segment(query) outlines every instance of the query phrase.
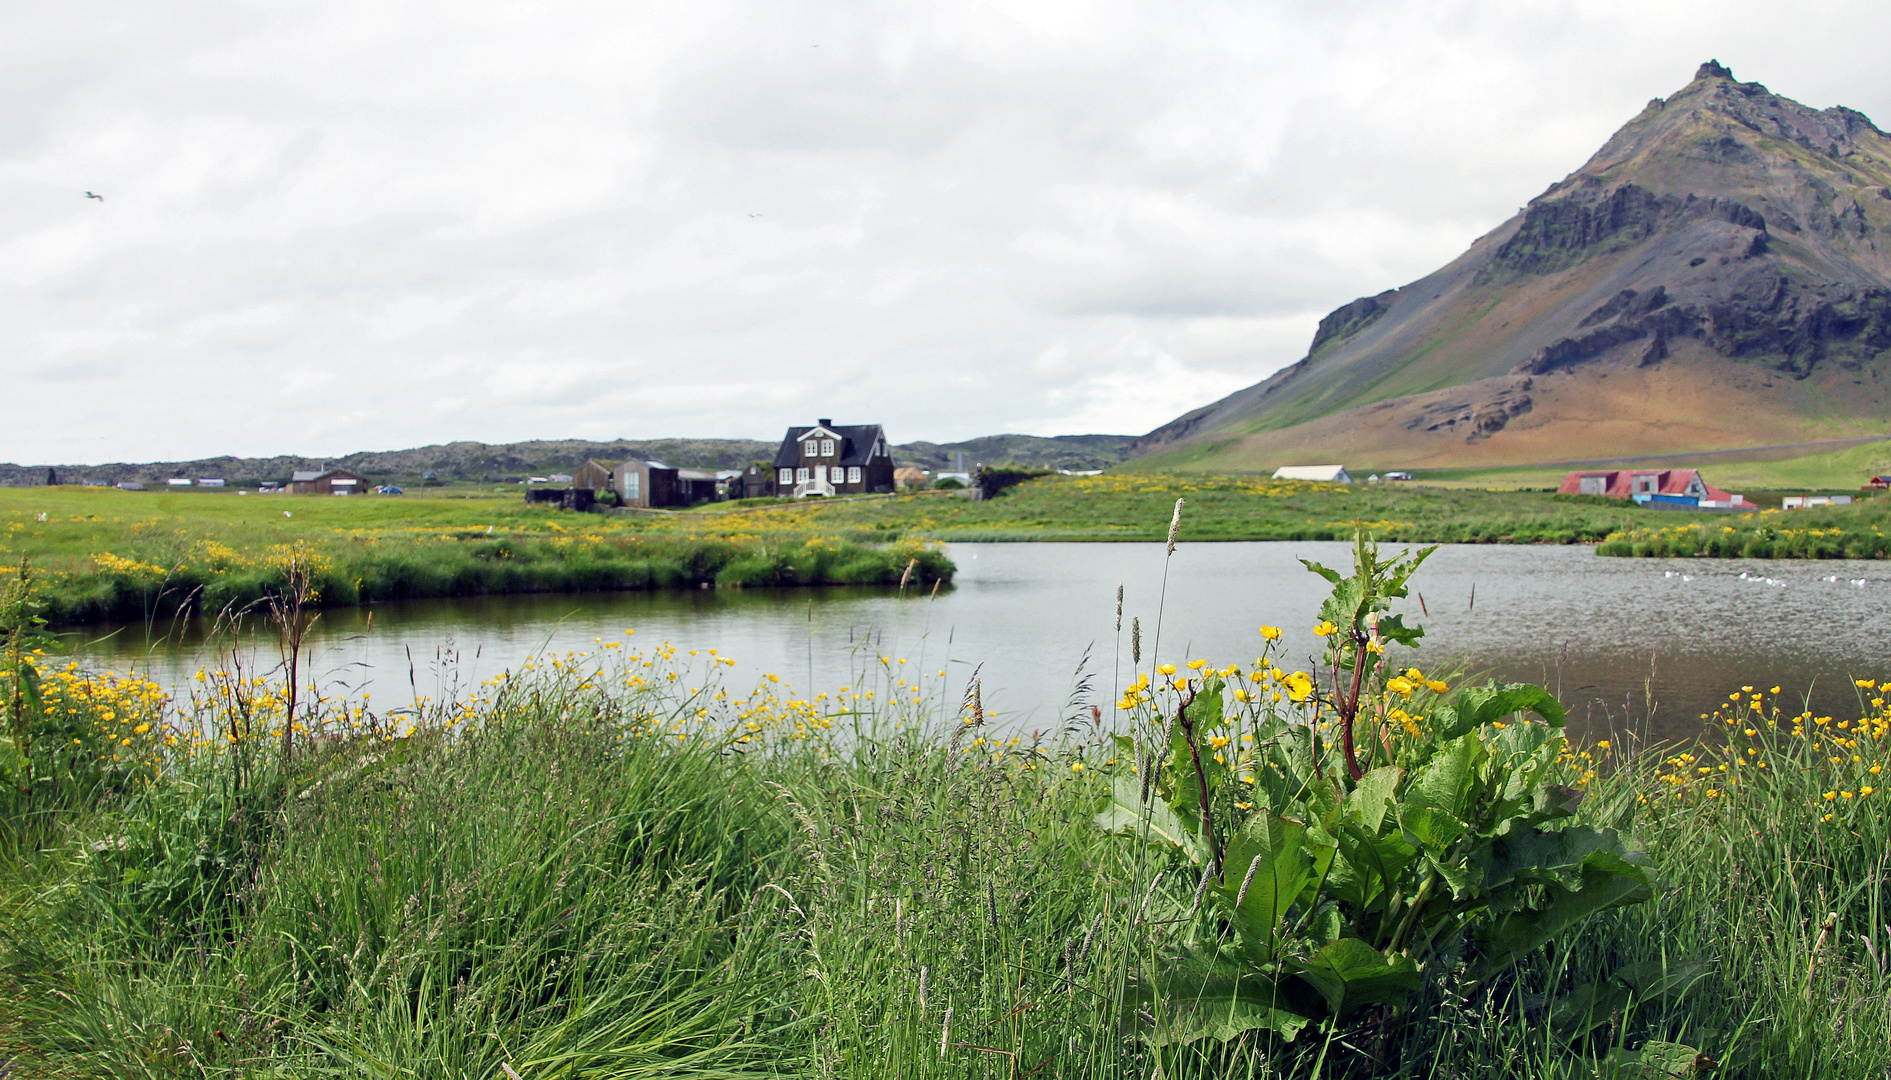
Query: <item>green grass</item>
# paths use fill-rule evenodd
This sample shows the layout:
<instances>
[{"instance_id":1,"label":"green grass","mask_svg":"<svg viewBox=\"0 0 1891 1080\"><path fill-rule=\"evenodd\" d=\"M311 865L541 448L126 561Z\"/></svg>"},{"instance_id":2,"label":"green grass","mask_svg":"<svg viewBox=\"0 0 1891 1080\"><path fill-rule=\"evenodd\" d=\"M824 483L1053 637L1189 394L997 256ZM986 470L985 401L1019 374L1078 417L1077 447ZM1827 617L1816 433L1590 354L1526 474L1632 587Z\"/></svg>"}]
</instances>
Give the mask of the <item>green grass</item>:
<instances>
[{"instance_id":1,"label":"green grass","mask_svg":"<svg viewBox=\"0 0 1891 1080\"><path fill-rule=\"evenodd\" d=\"M1721 521L1685 521L1663 526L1647 523L1609 538L1597 551L1602 555L1673 557L1856 559L1881 559L1891 555L1891 499L1881 497L1847 506L1828 506L1792 511L1768 510L1756 515L1731 516Z\"/></svg>"},{"instance_id":2,"label":"green grass","mask_svg":"<svg viewBox=\"0 0 1891 1080\"><path fill-rule=\"evenodd\" d=\"M1566 781L1589 787L1585 819L1629 827L1655 855L1665 887L1649 903L1609 913L1468 999L1450 993L1448 972L1401 1023L1284 1043L1254 1037L1153 1052L1115 1005L1123 980L1181 927L1142 922L1151 888L1186 910L1192 872L1092 825L1112 758L1084 713L1063 734L1029 744L961 723L943 686L867 656L854 686L819 697L768 681L746 696L663 655L605 653L554 658L422 717L377 717L331 701L305 723L305 749L283 762L270 732L228 748L241 684L212 678L192 716L215 735L187 753L148 733L124 752L133 766L115 785L9 802L0 844L0 1037L14 1075L74 1077L503 1077L503 1064L524 1077L1148 1077L1543 1077L1633 1076L1593 1066L1614 1047L1667 1039L1713 1055L1727 1077L1879 1077L1891 1063L1891 995L1884 887L1891 814L1868 784L1886 753L1891 714L1871 703L1843 730L1742 695L1720 737L1686 751L1594 746L1569 763ZM1566 1043L1545 1022L1546 995L1646 961L1702 965L1705 982L1683 1000L1616 1004L1589 1039ZM136 691L98 685L59 699L104 732ZM265 729L272 707L266 694L247 706Z\"/></svg>"},{"instance_id":3,"label":"green grass","mask_svg":"<svg viewBox=\"0 0 1891 1080\"><path fill-rule=\"evenodd\" d=\"M1753 499L1757 493L1771 493L1776 504L1778 494L1855 492L1873 476L1891 474L1891 442L1876 442L1778 460L1740 460L1740 454L1705 452L1698 461L1674 457L1646 467L1699 468L1711 484L1723 490L1742 493ZM1516 466L1423 470L1417 472L1418 481L1429 485L1489 489L1556 489L1569 470ZM1757 456L1769 456L1771 452L1760 452Z\"/></svg>"},{"instance_id":4,"label":"green grass","mask_svg":"<svg viewBox=\"0 0 1891 1080\"><path fill-rule=\"evenodd\" d=\"M1659 517L1664 512L1641 510L1626 501L1535 492L1451 490L1416 484L1327 485L1244 476L1123 473L1091 477L1052 476L1021 484L985 502L934 496L887 500L797 504L791 509L744 514L758 524L779 513L796 528L823 527L845 532L918 535L941 540L1046 540L1143 541L1164 539L1176 498L1186 499L1180 534L1183 540L1280 540L1350 538L1356 528L1366 528L1382 540L1455 542L1564 543L1598 542L1612 533ZM710 522L727 512L707 505L689 515Z\"/></svg>"},{"instance_id":5,"label":"green grass","mask_svg":"<svg viewBox=\"0 0 1891 1080\"><path fill-rule=\"evenodd\" d=\"M727 518L704 530L701 518L678 514L632 517L578 514L524 505L517 493L427 497L303 497L58 488L0 489L0 562L25 558L51 584L49 616L57 623L166 617L185 609L209 614L251 608L280 589L286 562L297 557L312 565L321 606L423 597L723 586L769 587L838 584L896 584L909 573L922 584L951 577L952 567L935 545L876 532L841 535L793 522Z\"/></svg>"}]
</instances>

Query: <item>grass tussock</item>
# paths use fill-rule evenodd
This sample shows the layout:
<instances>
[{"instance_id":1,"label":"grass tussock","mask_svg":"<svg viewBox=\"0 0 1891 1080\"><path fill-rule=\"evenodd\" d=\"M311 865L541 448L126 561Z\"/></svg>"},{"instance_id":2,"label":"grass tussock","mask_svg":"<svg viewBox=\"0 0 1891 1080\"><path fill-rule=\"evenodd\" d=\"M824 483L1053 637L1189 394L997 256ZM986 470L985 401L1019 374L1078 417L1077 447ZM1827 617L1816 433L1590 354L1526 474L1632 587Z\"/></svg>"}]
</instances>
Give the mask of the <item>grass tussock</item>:
<instances>
[{"instance_id":1,"label":"grass tussock","mask_svg":"<svg viewBox=\"0 0 1891 1080\"><path fill-rule=\"evenodd\" d=\"M1079 698L1063 731L1028 738L982 727L975 696L954 711L937 675L869 656L853 686L811 695L769 677L747 692L721 683L725 661L625 647L547 658L458 700L391 715L303 694L292 756L279 751L288 695L268 678L208 672L191 702L173 702L148 683L69 670L49 674L36 732L76 748L22 789L10 772L0 853L0 1053L17 1076L200 1076L709 1077L1308 1077L1633 1076L1620 1051L1684 1044L1716 1059L1723 1077L1880 1077L1891 1063L1891 953L1884 896L1891 815L1875 781L1891 754L1891 715L1876 685L1862 685L1858 717L1804 716L1771 688L1738 692L1698 745L1641 749L1599 742L1564 755L1557 778L1586 792L1579 819L1631 831L1654 857L1661 886L1649 902L1608 912L1469 995L1441 974L1403 1015L1287 1041L1263 1032L1156 1049L1122 989L1187 928L1150 914L1188 910L1195 875L1162 847L1103 832L1092 821L1127 759ZM1648 962L1691 973L1688 993L1642 993L1609 976ZM1550 1007L1582 983L1600 983L1577 1038ZM1118 692L1154 672L1153 660L1119 676Z\"/></svg>"}]
</instances>

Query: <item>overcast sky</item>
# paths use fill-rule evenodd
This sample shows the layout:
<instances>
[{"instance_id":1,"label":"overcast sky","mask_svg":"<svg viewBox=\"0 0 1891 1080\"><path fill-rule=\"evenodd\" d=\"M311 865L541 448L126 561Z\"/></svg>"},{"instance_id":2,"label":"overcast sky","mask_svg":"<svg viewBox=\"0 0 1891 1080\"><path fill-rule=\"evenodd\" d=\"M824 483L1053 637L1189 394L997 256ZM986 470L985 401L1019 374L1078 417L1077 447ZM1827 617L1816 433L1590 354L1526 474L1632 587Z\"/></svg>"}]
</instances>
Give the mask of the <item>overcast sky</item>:
<instances>
[{"instance_id":1,"label":"overcast sky","mask_svg":"<svg viewBox=\"0 0 1891 1080\"><path fill-rule=\"evenodd\" d=\"M42 4L8 0L0 63L0 461L81 462L388 449L456 439L762 437L819 417L885 424L895 442L995 434L1140 433L1299 359L1325 311L1431 271L1577 165L1652 96L1672 94L1710 56L1809 105L1846 104L1891 123L1891 6L1878 2L1237 2L519 2L403 0Z\"/></svg>"}]
</instances>

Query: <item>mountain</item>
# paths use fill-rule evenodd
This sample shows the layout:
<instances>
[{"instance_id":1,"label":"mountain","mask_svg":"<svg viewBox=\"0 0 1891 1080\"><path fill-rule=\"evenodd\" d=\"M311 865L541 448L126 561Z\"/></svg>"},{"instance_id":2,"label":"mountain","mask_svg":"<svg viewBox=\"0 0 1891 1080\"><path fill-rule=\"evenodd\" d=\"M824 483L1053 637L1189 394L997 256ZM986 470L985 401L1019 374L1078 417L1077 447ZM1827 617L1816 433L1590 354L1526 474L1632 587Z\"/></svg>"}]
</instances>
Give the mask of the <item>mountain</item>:
<instances>
[{"instance_id":1,"label":"mountain","mask_svg":"<svg viewBox=\"0 0 1891 1080\"><path fill-rule=\"evenodd\" d=\"M1321 321L1305 358L1259 383L1157 428L1130 447L1140 466L1249 469L1340 460L1372 467L1518 464L1762 445L1883 433L1891 387L1891 137L1854 109L1809 109L1710 61L1673 97L1653 100L1584 164L1443 268L1411 284L1344 304Z\"/></svg>"},{"instance_id":2,"label":"mountain","mask_svg":"<svg viewBox=\"0 0 1891 1080\"><path fill-rule=\"evenodd\" d=\"M773 459L779 444L752 439L676 439L599 441L545 440L505 444L457 442L403 450L362 452L326 459L286 456L263 458L216 457L183 461L89 465L0 465L0 486L34 486L46 483L49 470L62 483L137 481L158 484L171 477L221 477L236 485L267 479L285 480L293 470L334 465L373 479L412 483L429 471L444 481L471 481L570 472L589 458L617 460L633 457L656 459L680 468L737 469L756 459ZM1134 436L1098 435L1048 437L999 435L946 444L916 442L892 447L897 464L933 469L949 468L955 451L964 452L966 464L1009 462L1053 468L1100 469L1121 461Z\"/></svg>"}]
</instances>

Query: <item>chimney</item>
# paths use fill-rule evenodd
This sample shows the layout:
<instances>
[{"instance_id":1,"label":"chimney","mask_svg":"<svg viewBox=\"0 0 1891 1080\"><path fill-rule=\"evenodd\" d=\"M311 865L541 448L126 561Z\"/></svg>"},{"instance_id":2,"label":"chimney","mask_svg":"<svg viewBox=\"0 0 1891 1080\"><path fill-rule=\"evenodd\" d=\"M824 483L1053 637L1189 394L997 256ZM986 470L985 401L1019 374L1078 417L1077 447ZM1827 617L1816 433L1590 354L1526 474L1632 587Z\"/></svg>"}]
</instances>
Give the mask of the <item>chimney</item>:
<instances>
[{"instance_id":1,"label":"chimney","mask_svg":"<svg viewBox=\"0 0 1891 1080\"><path fill-rule=\"evenodd\" d=\"M822 418L818 419L818 425L824 428L831 428L833 421L828 418Z\"/></svg>"}]
</instances>

